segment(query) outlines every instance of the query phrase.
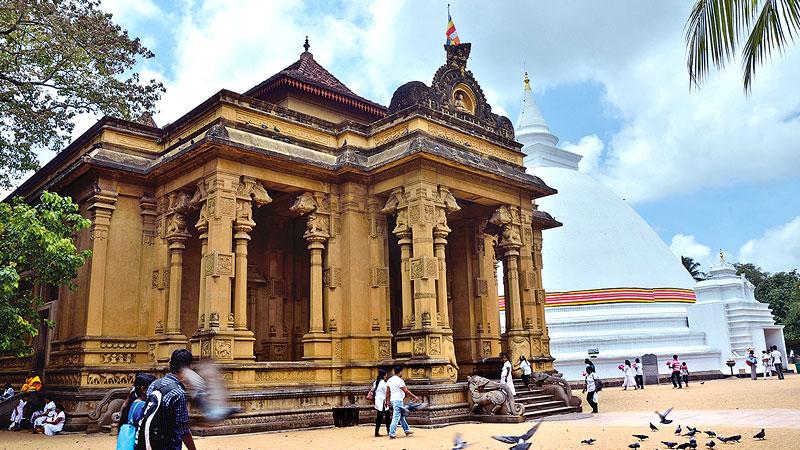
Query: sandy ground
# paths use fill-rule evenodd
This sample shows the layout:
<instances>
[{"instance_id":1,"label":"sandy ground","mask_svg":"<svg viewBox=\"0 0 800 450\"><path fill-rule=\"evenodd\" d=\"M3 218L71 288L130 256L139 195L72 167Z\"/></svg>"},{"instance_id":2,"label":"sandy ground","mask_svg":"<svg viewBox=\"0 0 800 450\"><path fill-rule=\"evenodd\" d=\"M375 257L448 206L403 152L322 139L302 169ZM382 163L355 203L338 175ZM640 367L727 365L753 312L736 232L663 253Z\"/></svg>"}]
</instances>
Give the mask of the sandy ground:
<instances>
[{"instance_id":1,"label":"sandy ground","mask_svg":"<svg viewBox=\"0 0 800 450\"><path fill-rule=\"evenodd\" d=\"M685 428L687 424L706 430L711 429L721 435L742 434L742 444L723 444L717 440L717 448L766 449L800 449L800 376L790 376L784 381L718 380L692 384L689 389L674 390L669 386L651 386L642 391L623 391L619 388L608 388L601 393L600 415L574 414L545 421L533 439L532 449L625 449L636 440L631 434L646 434L651 438L641 443L641 449L665 448L659 441L685 442L686 438L674 436L675 426L679 423ZM501 449L509 447L491 439L492 434L522 434L531 424L486 424L477 423L456 425L435 429L414 429L415 435L394 440L372 437L372 427L365 427L251 434L197 439L198 449L290 449L323 448L334 450L345 449L450 449L454 434L461 434L472 449ZM74 434L52 437L2 431L0 435L0 449L115 449L115 440L111 436ZM653 410L674 406L673 425L659 425L660 432L650 432L648 422L658 420ZM751 437L763 427L767 430L767 441L756 441ZM581 439L591 438L598 440L592 447L580 444ZM701 449L709 439L704 435L697 440Z\"/></svg>"}]
</instances>

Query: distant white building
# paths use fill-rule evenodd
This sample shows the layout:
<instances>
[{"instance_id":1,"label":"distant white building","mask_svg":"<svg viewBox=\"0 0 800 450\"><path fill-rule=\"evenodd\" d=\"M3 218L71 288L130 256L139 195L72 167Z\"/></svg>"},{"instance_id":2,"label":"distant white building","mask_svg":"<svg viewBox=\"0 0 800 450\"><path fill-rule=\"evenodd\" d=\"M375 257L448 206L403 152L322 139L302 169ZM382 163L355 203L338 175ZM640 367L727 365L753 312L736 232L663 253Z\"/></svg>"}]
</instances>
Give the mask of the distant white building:
<instances>
[{"instance_id":1,"label":"distant white building","mask_svg":"<svg viewBox=\"0 0 800 450\"><path fill-rule=\"evenodd\" d=\"M690 327L686 308L695 302L694 280L655 232L634 210L609 189L590 176L577 170L582 156L556 147L558 139L550 130L533 99L533 95L526 73L522 108L516 126L516 139L522 143L527 169L558 190L558 194L536 200L542 209L552 213L564 226L544 232L542 277L546 293L546 317L556 369L572 380L582 378L585 358L596 352L595 364L601 377L617 377L622 375L617 366L624 361L652 353L658 356L660 373L669 373L664 362L674 354L687 363L692 372L720 370L719 362L727 356L710 347L703 327Z\"/></svg>"},{"instance_id":2,"label":"distant white building","mask_svg":"<svg viewBox=\"0 0 800 450\"><path fill-rule=\"evenodd\" d=\"M734 374L742 370L749 374L750 370L744 361L751 348L760 360L763 350L775 344L782 353L784 371L787 366L787 355L783 331L784 326L776 324L771 310L768 305L758 302L754 296L754 286L742 275L737 275L735 268L724 259L721 253L719 261L711 267L708 278L698 282L695 286L697 302L689 308L690 327L706 330L709 345L721 350L719 367L728 374L730 369L725 365L728 359L735 361ZM762 374L763 368L759 361L758 372Z\"/></svg>"}]
</instances>

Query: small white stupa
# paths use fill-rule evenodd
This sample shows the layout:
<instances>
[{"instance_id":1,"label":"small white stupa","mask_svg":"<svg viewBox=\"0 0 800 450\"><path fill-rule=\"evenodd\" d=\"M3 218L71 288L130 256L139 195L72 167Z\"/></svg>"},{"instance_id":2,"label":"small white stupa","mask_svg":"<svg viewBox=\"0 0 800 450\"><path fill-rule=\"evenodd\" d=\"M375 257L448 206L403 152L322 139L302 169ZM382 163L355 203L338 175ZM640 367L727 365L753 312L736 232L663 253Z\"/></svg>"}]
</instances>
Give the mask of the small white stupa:
<instances>
[{"instance_id":1,"label":"small white stupa","mask_svg":"<svg viewBox=\"0 0 800 450\"><path fill-rule=\"evenodd\" d=\"M695 302L694 280L655 232L635 211L609 189L593 178L577 169L582 156L556 147L558 139L551 131L534 101L527 72L524 81L523 103L516 126L516 139L523 144L527 169L558 190L558 194L536 200L541 208L551 213L565 225L544 232L542 277L546 293L546 317L556 369L570 380L581 379L584 368L583 360L591 355L601 377L618 377L622 374L616 367L626 360L653 353L658 356L660 373L668 373L665 361L674 354L687 363L692 372L719 370L720 353L707 346L705 332L690 329L686 306Z\"/></svg>"},{"instance_id":2,"label":"small white stupa","mask_svg":"<svg viewBox=\"0 0 800 450\"><path fill-rule=\"evenodd\" d=\"M783 356L783 366L786 371L787 363L783 326L776 323L769 305L758 302L754 296L754 286L742 275L737 275L734 267L725 260L724 254L720 251L719 261L711 267L707 279L697 282L695 289L697 296L697 302L689 308L690 326L706 330L709 344L722 350L719 363L720 369L726 372L730 370L726 364L727 359L735 362L734 372L744 371L749 374L750 370L744 361L750 349L754 351L760 362L763 350L772 345L777 346ZM763 374L763 366L759 363L758 372Z\"/></svg>"}]
</instances>

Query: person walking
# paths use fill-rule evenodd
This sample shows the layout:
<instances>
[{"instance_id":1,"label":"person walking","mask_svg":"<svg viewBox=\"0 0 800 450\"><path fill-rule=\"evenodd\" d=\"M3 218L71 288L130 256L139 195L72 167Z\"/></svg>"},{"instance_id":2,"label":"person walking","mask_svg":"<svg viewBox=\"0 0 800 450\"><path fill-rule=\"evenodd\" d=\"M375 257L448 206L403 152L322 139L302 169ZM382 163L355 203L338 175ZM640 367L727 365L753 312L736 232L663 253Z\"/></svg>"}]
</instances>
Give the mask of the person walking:
<instances>
[{"instance_id":1,"label":"person walking","mask_svg":"<svg viewBox=\"0 0 800 450\"><path fill-rule=\"evenodd\" d=\"M680 370L681 364L679 360L677 355L673 355L672 360L667 362L667 366L672 369L671 376L671 380L673 385L673 389L677 388L678 389L682 389L682 382Z\"/></svg>"},{"instance_id":2,"label":"person walking","mask_svg":"<svg viewBox=\"0 0 800 450\"><path fill-rule=\"evenodd\" d=\"M392 408L392 421L389 430L389 435L390 439L396 439L396 429L399 423L403 429L406 436L409 436L413 434L403 414L403 403L406 395L420 401L420 398L414 394L407 388L402 374L403 370L402 366L396 366L394 369L394 374L387 382L387 387L385 404L388 408L390 404Z\"/></svg>"},{"instance_id":3,"label":"person walking","mask_svg":"<svg viewBox=\"0 0 800 450\"><path fill-rule=\"evenodd\" d=\"M506 353L501 353L501 358L503 362L503 365L501 369L500 379L500 383L505 385L509 387L512 396L516 395L513 379L512 368L511 362L510 362Z\"/></svg>"},{"instance_id":4,"label":"person walking","mask_svg":"<svg viewBox=\"0 0 800 450\"><path fill-rule=\"evenodd\" d=\"M599 379L595 372L594 367L588 366L586 369L587 374L585 377L585 383L583 391L587 394L586 399L592 409L592 413L598 413L598 393L602 387L602 383Z\"/></svg>"},{"instance_id":5,"label":"person walking","mask_svg":"<svg viewBox=\"0 0 800 450\"><path fill-rule=\"evenodd\" d=\"M751 379L755 381L757 378L757 368L758 360L755 355L753 350L750 350L748 355L745 361L750 368L751 374Z\"/></svg>"},{"instance_id":6,"label":"person walking","mask_svg":"<svg viewBox=\"0 0 800 450\"><path fill-rule=\"evenodd\" d=\"M380 437L380 426L384 422L388 436L390 429L390 424L392 417L391 410L386 402L388 371L386 369L380 368L372 387L374 394L374 407L376 411L376 417L374 433L374 437Z\"/></svg>"},{"instance_id":7,"label":"person walking","mask_svg":"<svg viewBox=\"0 0 800 450\"><path fill-rule=\"evenodd\" d=\"M187 349L178 349L172 352L169 362L170 373L152 383L147 390L147 402L137 432L136 445L138 450L143 442L149 442L147 450L158 448L166 450L181 450L184 444L188 450L196 450L192 434L188 425L189 419L186 396L186 392L183 382L185 368L190 368L193 360L193 354ZM159 424L164 426L164 436L154 436L153 431ZM163 437L164 443L152 444L155 440L159 440Z\"/></svg>"},{"instance_id":8,"label":"person walking","mask_svg":"<svg viewBox=\"0 0 800 450\"><path fill-rule=\"evenodd\" d=\"M680 369L681 373L681 376L684 384L688 389L689 383L688 384L689 379L689 372L688 367L686 362L684 361L681 365Z\"/></svg>"},{"instance_id":9,"label":"person walking","mask_svg":"<svg viewBox=\"0 0 800 450\"><path fill-rule=\"evenodd\" d=\"M783 368L782 353L779 351L777 346L774 345L771 347L772 351L772 359L774 368L777 374L779 380L784 380Z\"/></svg>"},{"instance_id":10,"label":"person walking","mask_svg":"<svg viewBox=\"0 0 800 450\"><path fill-rule=\"evenodd\" d=\"M634 363L633 368L635 372L635 378L636 384L639 389L644 389L644 385L643 370L642 365L639 358L636 358Z\"/></svg>"},{"instance_id":11,"label":"person walking","mask_svg":"<svg viewBox=\"0 0 800 450\"><path fill-rule=\"evenodd\" d=\"M147 397L147 393L149 386L157 379L154 375L147 373L137 373L132 387L120 413L120 425L117 437L117 450L133 450L135 445L136 429L138 423L142 417Z\"/></svg>"},{"instance_id":12,"label":"person walking","mask_svg":"<svg viewBox=\"0 0 800 450\"><path fill-rule=\"evenodd\" d=\"M638 389L635 378L635 373L631 365L630 360L625 359L624 364L619 366L620 370L622 370L624 374L623 382L622 384L623 390L627 390L628 387L634 387L635 390Z\"/></svg>"},{"instance_id":13,"label":"person walking","mask_svg":"<svg viewBox=\"0 0 800 450\"><path fill-rule=\"evenodd\" d=\"M527 360L524 355L520 355L519 360L519 366L522 372L522 379L525 386L530 390L530 378L532 374L532 369L530 364Z\"/></svg>"}]
</instances>

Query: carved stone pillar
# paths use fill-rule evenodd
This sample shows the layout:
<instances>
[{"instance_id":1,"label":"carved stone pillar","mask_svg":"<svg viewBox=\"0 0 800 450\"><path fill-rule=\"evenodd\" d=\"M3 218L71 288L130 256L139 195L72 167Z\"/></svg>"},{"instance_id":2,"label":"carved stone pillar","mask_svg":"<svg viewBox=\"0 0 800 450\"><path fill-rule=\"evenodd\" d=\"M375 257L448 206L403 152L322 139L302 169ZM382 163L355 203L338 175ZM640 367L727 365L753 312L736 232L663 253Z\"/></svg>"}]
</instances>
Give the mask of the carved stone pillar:
<instances>
[{"instance_id":1,"label":"carved stone pillar","mask_svg":"<svg viewBox=\"0 0 800 450\"><path fill-rule=\"evenodd\" d=\"M108 242L112 213L116 209L117 193L109 190L103 189L96 184L93 188L93 194L89 200L89 210L91 214L91 227L90 231L92 256L90 270L87 306L86 334L90 336L98 336L102 334L103 317L104 313L105 281Z\"/></svg>"},{"instance_id":2,"label":"carved stone pillar","mask_svg":"<svg viewBox=\"0 0 800 450\"><path fill-rule=\"evenodd\" d=\"M205 307L205 272L204 263L205 259L203 256L207 253L208 233L208 222L206 210L206 200L207 194L206 187L206 181L202 179L197 182L195 192L190 202L191 206L199 210L199 216L195 228L199 234L199 239L201 247L200 275L199 286L198 311L198 324L196 333L204 328L206 320Z\"/></svg>"},{"instance_id":3,"label":"carved stone pillar","mask_svg":"<svg viewBox=\"0 0 800 450\"><path fill-rule=\"evenodd\" d=\"M325 335L323 309L323 270L322 263L325 244L330 235L329 230L330 221L328 216L320 211L320 201L324 195L305 192L298 197L290 208L292 212L298 215L307 217L307 227L303 237L307 240L310 258L309 333L303 337L304 349L304 359L316 359L331 358L331 348L330 337Z\"/></svg>"},{"instance_id":4,"label":"carved stone pillar","mask_svg":"<svg viewBox=\"0 0 800 450\"><path fill-rule=\"evenodd\" d=\"M235 262L234 315L234 329L240 331L247 331L247 250L250 237L249 233L256 224L252 217L252 206L260 207L272 201L266 190L259 182L252 178L243 176L237 189L237 212L234 224Z\"/></svg>"},{"instance_id":5,"label":"carved stone pillar","mask_svg":"<svg viewBox=\"0 0 800 450\"><path fill-rule=\"evenodd\" d=\"M438 280L436 281L437 289L437 301L438 325L449 330L450 326L448 308L448 288L447 281L446 254L445 249L447 242L446 237L451 231L447 223L447 214L459 211L461 209L458 205L454 197L446 187L439 186L439 199L440 205L436 205L436 222L433 228L434 243L434 254L438 261Z\"/></svg>"},{"instance_id":6,"label":"carved stone pillar","mask_svg":"<svg viewBox=\"0 0 800 450\"><path fill-rule=\"evenodd\" d=\"M407 203L402 188L398 188L392 191L386 203L381 212L386 215L396 215L396 225L392 232L398 237L398 244L400 248L401 298L402 309L401 330L407 331L413 327L414 318L409 262L411 255L411 230L408 224L408 216Z\"/></svg>"},{"instance_id":7,"label":"carved stone pillar","mask_svg":"<svg viewBox=\"0 0 800 450\"><path fill-rule=\"evenodd\" d=\"M140 212L142 223L142 242L139 271L140 275L140 286L145 287L152 286L153 281L151 269L154 261L155 246L156 238L156 228L157 204L156 199L148 193L144 193L140 199ZM140 289L139 296L139 335L150 335L150 330L149 326L151 317L152 307L156 302L153 289Z\"/></svg>"},{"instance_id":8,"label":"carved stone pillar","mask_svg":"<svg viewBox=\"0 0 800 450\"><path fill-rule=\"evenodd\" d=\"M169 256L170 260L167 326L166 333L172 335L180 335L180 311L183 263L182 259L186 241L190 236L187 229L186 214L191 208L189 195L184 192L174 192L169 195L169 209L168 224L166 234L169 245Z\"/></svg>"}]
</instances>

